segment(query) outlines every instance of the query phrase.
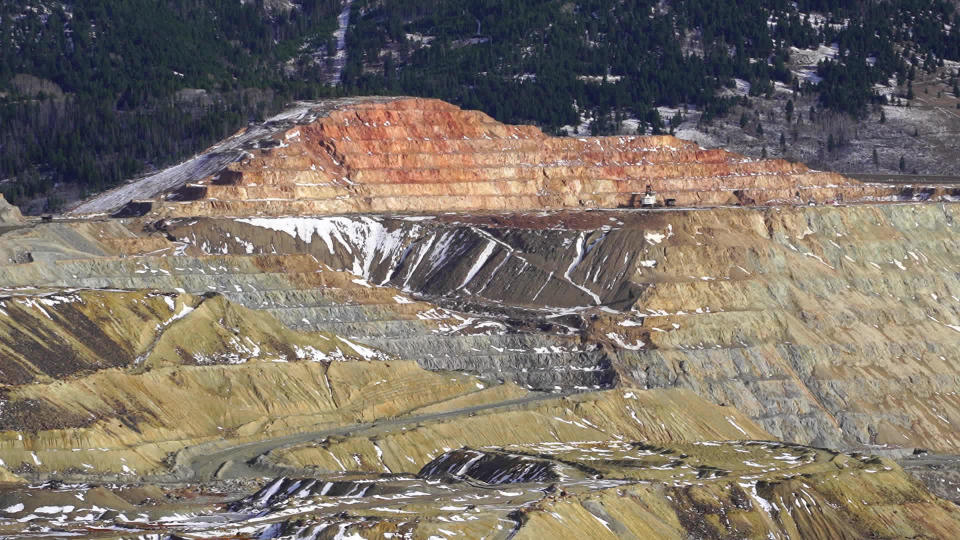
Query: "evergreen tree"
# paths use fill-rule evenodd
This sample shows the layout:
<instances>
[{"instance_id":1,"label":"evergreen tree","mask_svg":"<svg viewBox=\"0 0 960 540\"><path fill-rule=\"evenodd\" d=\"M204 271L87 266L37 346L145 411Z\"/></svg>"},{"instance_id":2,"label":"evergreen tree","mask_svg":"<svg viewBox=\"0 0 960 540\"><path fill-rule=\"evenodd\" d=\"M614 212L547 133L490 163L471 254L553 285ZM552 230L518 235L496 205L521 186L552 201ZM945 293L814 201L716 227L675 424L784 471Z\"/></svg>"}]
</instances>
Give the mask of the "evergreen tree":
<instances>
[{"instance_id":1,"label":"evergreen tree","mask_svg":"<svg viewBox=\"0 0 960 540\"><path fill-rule=\"evenodd\" d=\"M570 4L567 0L496 1L482 0L355 0L346 37L346 60L339 89L326 87L338 41L332 37L342 5L338 0L304 0L292 11L266 10L265 1L179 0L70 1L70 15L49 1L43 15L22 8L26 2L0 3L0 96L0 141L0 179L15 177L0 188L22 198L39 194L58 181L89 193L113 185L150 165L163 166L204 147L241 126L275 112L291 100L341 95L402 94L438 98L485 111L504 123L536 123L549 132L580 123L581 111L594 119L589 128L595 133L619 133L624 118L639 118L638 130L660 133L667 129L656 108L695 106L704 125L731 112L735 106L752 107L748 98L728 95L737 79L749 82L750 96L773 95L776 81L794 89L783 110L788 123L804 122L796 97L817 96L808 118L813 124L824 110L859 116L888 101L873 89L894 77L911 101L918 67L933 73L947 60L960 62L960 18L950 2L825 0L720 2L677 0L661 11L651 1L587 0ZM816 65L818 83L798 80L789 70L791 46L809 50L835 42L841 53ZM10 81L19 72L55 82L69 97L59 102L38 95L16 96ZM175 100L177 92L189 88L204 89L210 105ZM683 35L698 34L705 45L702 54L684 54ZM849 24L813 27L803 15L812 11ZM741 128L760 120L742 109ZM948 87L960 98L957 74L953 73ZM432 36L429 47L405 36ZM680 123L669 119L672 132Z\"/></svg>"}]
</instances>

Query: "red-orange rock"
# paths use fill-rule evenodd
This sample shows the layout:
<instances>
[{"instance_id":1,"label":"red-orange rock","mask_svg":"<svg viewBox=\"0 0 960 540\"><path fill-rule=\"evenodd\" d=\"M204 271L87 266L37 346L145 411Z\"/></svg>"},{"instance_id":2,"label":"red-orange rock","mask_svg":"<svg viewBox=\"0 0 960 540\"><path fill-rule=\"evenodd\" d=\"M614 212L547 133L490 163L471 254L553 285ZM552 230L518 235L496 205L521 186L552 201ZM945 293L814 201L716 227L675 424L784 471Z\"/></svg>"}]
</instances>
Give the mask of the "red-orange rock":
<instances>
[{"instance_id":1,"label":"red-orange rock","mask_svg":"<svg viewBox=\"0 0 960 540\"><path fill-rule=\"evenodd\" d=\"M812 202L876 200L896 194L895 188L863 184L835 173L813 171L802 165L780 160L757 160L721 150L707 150L671 136L549 137L535 127L505 125L478 111L466 111L442 101L410 98L372 98L316 103L313 119L276 128L269 137L246 146L242 157L193 182L189 178L153 202L153 213L168 216L209 215L280 215L394 211L413 212L636 207L648 185L659 194L658 200L675 199L677 206L707 206L745 204L803 204ZM86 203L77 212L96 211L97 204Z\"/></svg>"}]
</instances>

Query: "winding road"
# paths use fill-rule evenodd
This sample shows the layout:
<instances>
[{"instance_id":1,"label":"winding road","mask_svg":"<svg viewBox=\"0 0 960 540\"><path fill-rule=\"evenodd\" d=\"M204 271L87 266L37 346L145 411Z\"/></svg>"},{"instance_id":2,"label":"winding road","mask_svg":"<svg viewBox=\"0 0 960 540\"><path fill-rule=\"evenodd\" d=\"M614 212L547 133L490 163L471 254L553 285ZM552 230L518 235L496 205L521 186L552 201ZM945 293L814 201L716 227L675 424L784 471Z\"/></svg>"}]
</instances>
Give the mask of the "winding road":
<instances>
[{"instance_id":1,"label":"winding road","mask_svg":"<svg viewBox=\"0 0 960 540\"><path fill-rule=\"evenodd\" d=\"M844 173L844 175L862 182L902 185L956 185L960 186L960 176L935 175L889 174L855 173Z\"/></svg>"},{"instance_id":2,"label":"winding road","mask_svg":"<svg viewBox=\"0 0 960 540\"><path fill-rule=\"evenodd\" d=\"M173 471L178 478L188 481L224 480L258 478L282 475L288 471L258 462L258 458L278 449L335 436L371 434L387 431L404 426L468 415L477 412L508 407L521 407L531 403L568 396L576 392L534 393L522 398L480 405L436 413L397 417L371 422L348 425L323 430L303 432L259 441L240 444L224 449L218 449L207 453L203 450L212 446L208 444L186 448L178 453Z\"/></svg>"}]
</instances>

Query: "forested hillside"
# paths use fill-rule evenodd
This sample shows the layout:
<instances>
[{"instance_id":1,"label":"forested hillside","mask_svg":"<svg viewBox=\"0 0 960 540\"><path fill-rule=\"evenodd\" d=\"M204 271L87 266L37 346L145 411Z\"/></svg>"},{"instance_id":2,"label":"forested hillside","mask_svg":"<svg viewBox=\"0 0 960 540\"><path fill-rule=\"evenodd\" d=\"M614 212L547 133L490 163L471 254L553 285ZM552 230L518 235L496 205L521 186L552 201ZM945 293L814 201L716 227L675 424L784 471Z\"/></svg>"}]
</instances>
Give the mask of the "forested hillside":
<instances>
[{"instance_id":1,"label":"forested hillside","mask_svg":"<svg viewBox=\"0 0 960 540\"><path fill-rule=\"evenodd\" d=\"M56 182L75 185L84 193L104 189L148 167L164 165L210 144L294 98L313 97L329 92L320 83L324 71L285 64L303 45L325 46L340 8L338 0L301 1L295 9L268 9L262 2L171 0L85 0L81 2L0 2L0 179L2 192L16 202L46 191Z\"/></svg>"},{"instance_id":2,"label":"forested hillside","mask_svg":"<svg viewBox=\"0 0 960 540\"><path fill-rule=\"evenodd\" d=\"M506 121L533 121L553 127L577 122L577 105L602 123L594 131L610 131L606 116L613 111L642 119L650 131L664 128L651 107L689 105L705 108L705 122L728 110L733 100L722 96L740 78L749 84L751 95L773 94L776 81L800 91L817 93L824 107L856 115L864 114L869 103L884 100L872 86L914 78L917 69L934 70L946 60L960 60L960 33L954 24L954 4L945 1L761 0L722 2L707 0L681 0L664 3L650 0L525 1L445 0L427 4L413 0L358 0L363 16L349 35L349 64L343 80L356 91L375 93L389 91L434 95L487 111ZM822 44L835 44L839 54L823 62L804 79L787 69L792 49L815 49Z\"/></svg>"},{"instance_id":3,"label":"forested hillside","mask_svg":"<svg viewBox=\"0 0 960 540\"><path fill-rule=\"evenodd\" d=\"M439 98L487 112L503 122L533 122L552 132L656 133L674 130L686 120L686 111L697 111L696 128L709 134L717 119L731 119L767 150L758 104L777 97L780 118L770 151L786 155L787 142L799 137L795 124L805 117L810 124L824 112L858 121L878 114L880 104L909 104L915 96L913 82L938 77L937 96L959 97L954 61L960 60L960 30L953 2L938 0L747 0L738 2L626 0L354 0L346 39L346 64L339 89L328 86L338 16L345 4L338 0L298 1L143 0L64 2L0 2L0 193L21 204L51 190L69 198L104 189L142 171L173 162L274 111L291 99L337 94L406 94ZM854 137L838 129L830 153ZM814 59L798 68L798 58Z\"/></svg>"}]
</instances>

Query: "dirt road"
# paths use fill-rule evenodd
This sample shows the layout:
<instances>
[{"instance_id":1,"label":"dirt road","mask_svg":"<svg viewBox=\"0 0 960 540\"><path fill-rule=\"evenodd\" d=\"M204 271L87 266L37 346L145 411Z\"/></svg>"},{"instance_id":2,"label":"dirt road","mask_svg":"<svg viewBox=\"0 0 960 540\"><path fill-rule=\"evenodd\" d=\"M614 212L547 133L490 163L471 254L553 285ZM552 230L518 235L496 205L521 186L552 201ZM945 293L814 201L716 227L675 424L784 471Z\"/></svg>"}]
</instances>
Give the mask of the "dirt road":
<instances>
[{"instance_id":1,"label":"dirt road","mask_svg":"<svg viewBox=\"0 0 960 540\"><path fill-rule=\"evenodd\" d=\"M303 432L265 440L241 444L227 448L204 452L204 445L187 448L179 452L175 462L174 473L180 480L195 481L256 478L274 476L288 472L259 463L257 458L277 449L334 436L374 434L424 422L457 417L492 409L518 407L544 400L561 398L572 393L536 393L523 398L481 405L437 413L391 418L380 421L342 426L323 430Z\"/></svg>"}]
</instances>

